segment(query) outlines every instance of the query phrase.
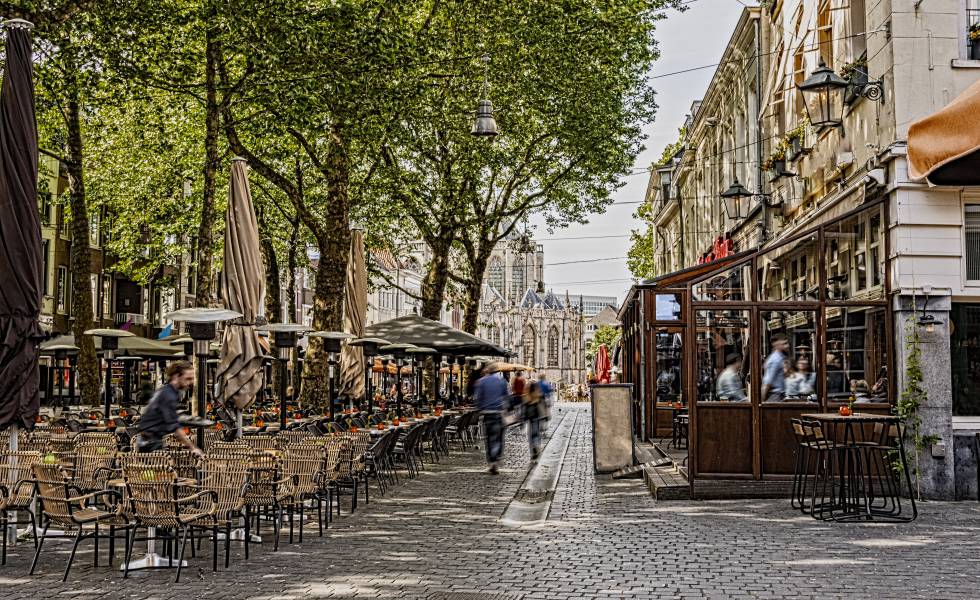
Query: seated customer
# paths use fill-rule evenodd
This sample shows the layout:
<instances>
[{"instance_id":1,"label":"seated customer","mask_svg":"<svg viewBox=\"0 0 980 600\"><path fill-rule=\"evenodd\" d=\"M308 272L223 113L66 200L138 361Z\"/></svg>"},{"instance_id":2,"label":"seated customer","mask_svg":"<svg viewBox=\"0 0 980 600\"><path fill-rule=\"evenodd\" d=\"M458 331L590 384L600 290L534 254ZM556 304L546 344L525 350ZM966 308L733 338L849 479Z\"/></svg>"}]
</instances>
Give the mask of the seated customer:
<instances>
[{"instance_id":1,"label":"seated customer","mask_svg":"<svg viewBox=\"0 0 980 600\"><path fill-rule=\"evenodd\" d=\"M745 393L741 375L742 358L739 354L733 353L726 356L726 367L719 375L716 382L716 389L719 400L737 402L747 402L748 398Z\"/></svg>"},{"instance_id":2,"label":"seated customer","mask_svg":"<svg viewBox=\"0 0 980 600\"><path fill-rule=\"evenodd\" d=\"M852 395L855 397L855 403L869 403L874 401L869 395L869 386L867 382L868 381L855 379L850 382Z\"/></svg>"},{"instance_id":3,"label":"seated customer","mask_svg":"<svg viewBox=\"0 0 980 600\"><path fill-rule=\"evenodd\" d=\"M796 362L796 367L788 377L786 382L787 392L787 397L791 397L803 399L807 399L813 394L815 394L815 373L811 372L809 360L805 358L799 358Z\"/></svg>"}]
</instances>

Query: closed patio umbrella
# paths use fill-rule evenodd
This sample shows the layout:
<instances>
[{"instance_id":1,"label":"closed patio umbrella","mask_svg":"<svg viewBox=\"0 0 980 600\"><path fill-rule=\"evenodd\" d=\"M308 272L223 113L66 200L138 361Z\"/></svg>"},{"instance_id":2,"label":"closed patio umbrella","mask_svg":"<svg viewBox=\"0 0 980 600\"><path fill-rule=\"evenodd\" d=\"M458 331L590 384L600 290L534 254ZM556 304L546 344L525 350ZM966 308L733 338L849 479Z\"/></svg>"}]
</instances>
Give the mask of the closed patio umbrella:
<instances>
[{"instance_id":1,"label":"closed patio umbrella","mask_svg":"<svg viewBox=\"0 0 980 600\"><path fill-rule=\"evenodd\" d=\"M265 291L265 280L257 222L250 193L245 159L235 158L232 162L228 203L226 213L224 252L224 264L221 277L222 294L227 309L242 313L242 317L229 323L224 332L216 376L221 386L221 401L224 407L234 413L240 430L240 411L254 401L257 392L263 387L264 373L262 362L263 353L255 327L255 320L263 304Z\"/></svg>"},{"instance_id":2,"label":"closed patio umbrella","mask_svg":"<svg viewBox=\"0 0 980 600\"><path fill-rule=\"evenodd\" d=\"M32 427L39 408L39 392L38 345L43 336L38 320L41 303L42 242L37 199L38 151L32 71L32 47L29 22L16 19L7 22L6 58L0 100L0 430L12 425ZM11 444L15 443L16 435L11 435Z\"/></svg>"},{"instance_id":3,"label":"closed patio umbrella","mask_svg":"<svg viewBox=\"0 0 980 600\"><path fill-rule=\"evenodd\" d=\"M601 384L606 384L610 383L610 376L611 366L609 354L607 346L601 343L596 353L595 364L595 371L596 381Z\"/></svg>"},{"instance_id":4,"label":"closed patio umbrella","mask_svg":"<svg viewBox=\"0 0 980 600\"><path fill-rule=\"evenodd\" d=\"M367 304L367 276L364 247L364 231L360 228L353 228L351 234L351 243L345 289L345 303L344 328L346 332L358 338L362 337L366 320ZM345 344L341 354L339 394L351 399L363 397L365 393L364 371L366 366L362 347Z\"/></svg>"}]
</instances>

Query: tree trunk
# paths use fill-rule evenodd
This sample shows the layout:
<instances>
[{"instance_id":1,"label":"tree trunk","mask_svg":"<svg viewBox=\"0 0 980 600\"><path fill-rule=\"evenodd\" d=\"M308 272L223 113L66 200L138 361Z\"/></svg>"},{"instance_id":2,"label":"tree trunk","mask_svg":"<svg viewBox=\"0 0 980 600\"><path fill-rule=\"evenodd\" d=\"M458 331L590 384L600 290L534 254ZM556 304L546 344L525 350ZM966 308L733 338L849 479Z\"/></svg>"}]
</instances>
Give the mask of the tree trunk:
<instances>
[{"instance_id":1,"label":"tree trunk","mask_svg":"<svg viewBox=\"0 0 980 600\"><path fill-rule=\"evenodd\" d=\"M77 72L71 72L67 84L67 145L66 162L72 223L72 240L70 261L71 277L71 313L73 317L72 330L76 344L80 349L77 361L78 383L83 404L97 406L101 404L99 396L100 370L93 337L82 334L93 327L93 311L91 285L91 256L89 240L90 231L83 170L83 152ZM74 71L74 60L68 60L68 66Z\"/></svg>"},{"instance_id":2,"label":"tree trunk","mask_svg":"<svg viewBox=\"0 0 980 600\"><path fill-rule=\"evenodd\" d=\"M448 279L449 254L452 244L443 237L438 243L429 243L432 256L428 266L426 276L421 285L422 303L422 316L436 321L440 320Z\"/></svg>"},{"instance_id":3,"label":"tree trunk","mask_svg":"<svg viewBox=\"0 0 980 600\"><path fill-rule=\"evenodd\" d=\"M321 230L317 236L317 244L320 255L316 270L314 290L312 328L318 331L342 331L346 276L350 250L349 201L348 189L350 170L350 164L347 149L339 130L335 128L332 132L333 141L324 166L324 173L327 183L327 214L321 223ZM311 338L307 349L302 378L301 400L305 406L323 405L328 397L328 357L319 338Z\"/></svg>"},{"instance_id":4,"label":"tree trunk","mask_svg":"<svg viewBox=\"0 0 980 600\"><path fill-rule=\"evenodd\" d=\"M470 265L470 278L466 286L464 313L462 328L465 332L476 335L483 287L483 280L493 246L480 243L476 256Z\"/></svg>"},{"instance_id":5,"label":"tree trunk","mask_svg":"<svg viewBox=\"0 0 980 600\"><path fill-rule=\"evenodd\" d=\"M216 183L220 160L218 143L220 116L217 95L217 64L221 53L220 42L217 38L217 31L209 26L206 30L206 57L205 90L206 94L205 133L205 161L203 169L203 197L201 209L201 216L197 238L197 256L196 291L195 302L197 306L209 306L213 304L215 297L213 270L213 259ZM216 16L212 8L212 19Z\"/></svg>"}]
</instances>

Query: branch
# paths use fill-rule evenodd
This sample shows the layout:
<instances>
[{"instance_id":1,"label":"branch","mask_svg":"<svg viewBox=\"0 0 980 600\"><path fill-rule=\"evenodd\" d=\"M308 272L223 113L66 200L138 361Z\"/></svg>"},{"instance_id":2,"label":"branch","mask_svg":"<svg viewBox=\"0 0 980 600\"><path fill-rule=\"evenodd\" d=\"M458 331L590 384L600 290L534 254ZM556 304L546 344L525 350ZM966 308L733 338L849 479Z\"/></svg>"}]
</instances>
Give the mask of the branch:
<instances>
[{"instance_id":1,"label":"branch","mask_svg":"<svg viewBox=\"0 0 980 600\"><path fill-rule=\"evenodd\" d=\"M392 281L390 277L386 273L382 271L378 271L378 274L391 286L401 291L416 300L423 301L424 299L423 297L401 286L396 282Z\"/></svg>"}]
</instances>

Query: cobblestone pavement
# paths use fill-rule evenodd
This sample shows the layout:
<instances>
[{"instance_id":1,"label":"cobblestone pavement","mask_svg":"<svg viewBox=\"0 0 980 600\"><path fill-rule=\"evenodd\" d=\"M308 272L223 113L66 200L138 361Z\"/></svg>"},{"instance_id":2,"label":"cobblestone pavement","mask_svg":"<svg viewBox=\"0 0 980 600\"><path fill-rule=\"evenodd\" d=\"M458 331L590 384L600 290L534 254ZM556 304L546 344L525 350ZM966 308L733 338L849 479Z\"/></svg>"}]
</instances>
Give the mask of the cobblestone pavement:
<instances>
[{"instance_id":1,"label":"cobblestone pavement","mask_svg":"<svg viewBox=\"0 0 980 600\"><path fill-rule=\"evenodd\" d=\"M486 474L480 450L458 453L351 515L346 511L321 539L312 532L303 545L284 543L277 554L265 543L246 564L234 547L232 568L211 573L209 558L194 558L177 585L170 570L136 573L127 580L105 567L92 568L90 545L84 544L67 585L60 580L70 543L49 541L38 575L28 577L29 545L20 544L0 572L2 599L73 597L80 598L192 598L196 597L278 599L317 597L340 598L457 598L461 600L599 598L783 598L980 598L980 555L977 551L980 511L976 503L923 503L919 520L912 524L823 524L798 514L784 501L654 502L640 482L596 478L591 471L590 419L587 405L560 404L556 416L577 420L547 524L538 530L509 530L496 522L527 473L528 456L524 435L515 428L508 432L505 467L499 477Z\"/></svg>"}]
</instances>

